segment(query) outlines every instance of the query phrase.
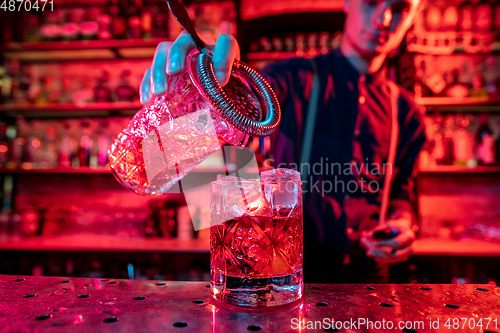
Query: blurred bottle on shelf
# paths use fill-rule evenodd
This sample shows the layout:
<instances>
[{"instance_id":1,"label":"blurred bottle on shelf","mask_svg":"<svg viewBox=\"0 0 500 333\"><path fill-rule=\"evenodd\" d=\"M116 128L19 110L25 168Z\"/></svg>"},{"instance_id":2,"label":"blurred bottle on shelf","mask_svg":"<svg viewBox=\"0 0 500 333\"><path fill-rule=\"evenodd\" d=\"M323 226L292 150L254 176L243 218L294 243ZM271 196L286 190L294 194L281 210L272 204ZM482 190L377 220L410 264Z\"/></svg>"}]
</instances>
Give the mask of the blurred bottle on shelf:
<instances>
[{"instance_id":1,"label":"blurred bottle on shelf","mask_svg":"<svg viewBox=\"0 0 500 333\"><path fill-rule=\"evenodd\" d=\"M459 22L460 30L465 31L471 31L473 28L473 26L474 10L472 2L468 0L462 2L460 6L459 5L460 20Z\"/></svg>"},{"instance_id":2,"label":"blurred bottle on shelf","mask_svg":"<svg viewBox=\"0 0 500 333\"><path fill-rule=\"evenodd\" d=\"M111 12L112 12L110 0L108 0L104 8L99 14L97 19L99 28L98 33L98 38L101 40L107 40L112 39L113 35L112 34L112 17Z\"/></svg>"},{"instance_id":3,"label":"blurred bottle on shelf","mask_svg":"<svg viewBox=\"0 0 500 333\"><path fill-rule=\"evenodd\" d=\"M112 94L111 90L107 85L107 84L109 80L109 74L107 71L103 71L101 75L97 80L97 84L94 90L94 98L95 102L111 102L112 100Z\"/></svg>"},{"instance_id":4,"label":"blurred bottle on shelf","mask_svg":"<svg viewBox=\"0 0 500 333\"><path fill-rule=\"evenodd\" d=\"M169 37L168 26L169 15L168 8L162 3L160 4L155 4L152 19L152 31L153 37L158 38L165 38Z\"/></svg>"},{"instance_id":5,"label":"blurred bottle on shelf","mask_svg":"<svg viewBox=\"0 0 500 333\"><path fill-rule=\"evenodd\" d=\"M0 66L0 104L8 104L10 101L12 97L13 79L6 67Z\"/></svg>"},{"instance_id":6,"label":"blurred bottle on shelf","mask_svg":"<svg viewBox=\"0 0 500 333\"><path fill-rule=\"evenodd\" d=\"M91 88L91 78L87 76L78 77L74 78L74 88L72 94L72 102L76 105L82 105L93 102L94 98L94 92Z\"/></svg>"},{"instance_id":7,"label":"blurred bottle on shelf","mask_svg":"<svg viewBox=\"0 0 500 333\"><path fill-rule=\"evenodd\" d=\"M313 56L319 53L319 36L317 33L313 32L314 33L309 33L307 36L307 51L310 56Z\"/></svg>"},{"instance_id":8,"label":"blurred bottle on shelf","mask_svg":"<svg viewBox=\"0 0 500 333\"><path fill-rule=\"evenodd\" d=\"M85 167L89 166L90 159L92 151L93 142L90 131L90 125L87 121L83 121L82 124L83 131L83 135L80 137L79 144L78 152L79 164L80 167Z\"/></svg>"},{"instance_id":9,"label":"blurred bottle on shelf","mask_svg":"<svg viewBox=\"0 0 500 333\"><path fill-rule=\"evenodd\" d=\"M302 56L306 50L307 46L306 39L306 37L304 33L299 33L295 35L295 51L298 56Z\"/></svg>"},{"instance_id":10,"label":"blurred bottle on shelf","mask_svg":"<svg viewBox=\"0 0 500 333\"><path fill-rule=\"evenodd\" d=\"M61 80L62 82L62 90L58 100L57 103L68 104L72 102L72 95L73 89L72 91L73 85L73 77L66 75L67 76L62 76Z\"/></svg>"},{"instance_id":11,"label":"blurred bottle on shelf","mask_svg":"<svg viewBox=\"0 0 500 333\"><path fill-rule=\"evenodd\" d=\"M454 162L454 144L453 140L454 126L454 119L453 115L446 115L443 120L442 131L442 145L444 149L442 159L438 161L438 164L447 165L452 165Z\"/></svg>"},{"instance_id":12,"label":"blurred bottle on shelf","mask_svg":"<svg viewBox=\"0 0 500 333\"><path fill-rule=\"evenodd\" d=\"M99 31L98 16L99 16L100 8L98 7L89 7L86 12L85 19L81 25L81 36L83 40L88 40L97 39Z\"/></svg>"},{"instance_id":13,"label":"blurred bottle on shelf","mask_svg":"<svg viewBox=\"0 0 500 333\"><path fill-rule=\"evenodd\" d=\"M129 70L125 70L121 73L120 78L120 85L115 89L115 93L117 101L124 102L132 102L135 98L136 100L136 89L133 88L130 84L130 79L131 73Z\"/></svg>"},{"instance_id":14,"label":"blurred bottle on shelf","mask_svg":"<svg viewBox=\"0 0 500 333\"><path fill-rule=\"evenodd\" d=\"M21 41L32 42L39 42L41 39L40 32L40 28L42 20L42 16L38 15L34 12L29 11L22 13L24 14L22 19L25 24L23 24L23 35Z\"/></svg>"},{"instance_id":15,"label":"blurred bottle on shelf","mask_svg":"<svg viewBox=\"0 0 500 333\"><path fill-rule=\"evenodd\" d=\"M144 5L140 19L140 23L142 34L142 38L147 39L149 39L153 37L153 12L154 10L150 1L146 1L145 0Z\"/></svg>"},{"instance_id":16,"label":"blurred bottle on shelf","mask_svg":"<svg viewBox=\"0 0 500 333\"><path fill-rule=\"evenodd\" d=\"M470 96L473 97L478 97L487 98L488 96L488 92L484 84L483 74L479 73L475 73L474 76L472 87L470 91Z\"/></svg>"},{"instance_id":17,"label":"blurred bottle on shelf","mask_svg":"<svg viewBox=\"0 0 500 333\"><path fill-rule=\"evenodd\" d=\"M187 205L182 205L177 210L177 238L182 241L190 240L194 238L194 229L190 214Z\"/></svg>"},{"instance_id":18,"label":"blurred bottle on shelf","mask_svg":"<svg viewBox=\"0 0 500 333\"><path fill-rule=\"evenodd\" d=\"M142 37L141 28L141 5L140 0L130 0L128 7L128 26L127 35L129 39L137 39Z\"/></svg>"},{"instance_id":19,"label":"blurred bottle on shelf","mask_svg":"<svg viewBox=\"0 0 500 333\"><path fill-rule=\"evenodd\" d=\"M4 121L0 121L0 167L5 167L6 164L8 160L8 152L9 148L8 146L7 129L7 125Z\"/></svg>"},{"instance_id":20,"label":"blurred bottle on shelf","mask_svg":"<svg viewBox=\"0 0 500 333\"><path fill-rule=\"evenodd\" d=\"M440 8L436 5L432 3L430 3L430 4L427 8L425 16L425 24L426 30L432 32L439 31L441 27L441 24L443 21L442 13Z\"/></svg>"},{"instance_id":21,"label":"blurred bottle on shelf","mask_svg":"<svg viewBox=\"0 0 500 333\"><path fill-rule=\"evenodd\" d=\"M456 31L458 28L459 18L459 14L458 9L453 3L449 3L449 4L445 9L444 8L442 25L441 26L443 31Z\"/></svg>"},{"instance_id":22,"label":"blurred bottle on shelf","mask_svg":"<svg viewBox=\"0 0 500 333\"><path fill-rule=\"evenodd\" d=\"M66 20L62 26L62 30L63 40L69 41L73 40L77 40L81 38L81 24L85 15L84 9L80 8L74 8L67 12Z\"/></svg>"},{"instance_id":23,"label":"blurred bottle on shelf","mask_svg":"<svg viewBox=\"0 0 500 333\"><path fill-rule=\"evenodd\" d=\"M330 50L329 45L330 33L326 31L320 33L318 42L321 54L327 54Z\"/></svg>"},{"instance_id":24,"label":"blurred bottle on shelf","mask_svg":"<svg viewBox=\"0 0 500 333\"><path fill-rule=\"evenodd\" d=\"M56 41L61 39L62 35L62 26L60 22L60 17L59 17L62 12L56 10L54 11L50 11L45 13L44 23L40 27L40 36L43 41Z\"/></svg>"},{"instance_id":25,"label":"blurred bottle on shelf","mask_svg":"<svg viewBox=\"0 0 500 333\"><path fill-rule=\"evenodd\" d=\"M477 165L474 152L474 137L470 130L470 116L467 115L465 116L459 113L455 117L455 129L453 133L454 163L455 165L473 167Z\"/></svg>"},{"instance_id":26,"label":"blurred bottle on shelf","mask_svg":"<svg viewBox=\"0 0 500 333\"><path fill-rule=\"evenodd\" d=\"M426 82L428 74L427 73L427 62L424 60L422 60L417 64L415 72L415 81L414 86L413 88L416 96L421 97L427 97L432 96L431 90L428 87Z\"/></svg>"},{"instance_id":27,"label":"blurred bottle on shelf","mask_svg":"<svg viewBox=\"0 0 500 333\"><path fill-rule=\"evenodd\" d=\"M479 117L479 127L476 134L476 152L478 161L480 165L489 166L495 164L496 159L495 152L495 141L493 133L489 124L489 118L487 114L481 114Z\"/></svg>"},{"instance_id":28,"label":"blurred bottle on shelf","mask_svg":"<svg viewBox=\"0 0 500 333\"><path fill-rule=\"evenodd\" d=\"M474 20L473 18L474 25L474 29L478 31L487 31L491 29L492 23L492 3L488 0L482 0L475 5L474 12Z\"/></svg>"},{"instance_id":29,"label":"blurred bottle on shelf","mask_svg":"<svg viewBox=\"0 0 500 333\"><path fill-rule=\"evenodd\" d=\"M455 69L455 70L452 71L452 81L448 86L445 91L445 95L448 97L452 97L460 99L469 96L470 89L469 86L459 81L459 71Z\"/></svg>"},{"instance_id":30,"label":"blurred bottle on shelf","mask_svg":"<svg viewBox=\"0 0 500 333\"><path fill-rule=\"evenodd\" d=\"M492 13L493 11L493 28L498 31L499 29L500 31L500 2L496 1L494 1L493 6Z\"/></svg>"},{"instance_id":31,"label":"blurred bottle on shelf","mask_svg":"<svg viewBox=\"0 0 500 333\"><path fill-rule=\"evenodd\" d=\"M278 52L283 52L284 50L284 43L282 39L283 38L277 37L273 37L271 41L272 45L272 47L273 51Z\"/></svg>"},{"instance_id":32,"label":"blurred bottle on shelf","mask_svg":"<svg viewBox=\"0 0 500 333\"><path fill-rule=\"evenodd\" d=\"M123 39L127 38L127 22L128 18L127 11L127 5L128 5L126 0L111 0L111 7L112 25L113 37L116 39Z\"/></svg>"},{"instance_id":33,"label":"blurred bottle on shelf","mask_svg":"<svg viewBox=\"0 0 500 333\"><path fill-rule=\"evenodd\" d=\"M71 137L68 135L67 130L69 129L69 125L66 129L66 133L63 134L61 138L61 143L59 153L58 161L58 165L64 167L71 167Z\"/></svg>"}]
</instances>

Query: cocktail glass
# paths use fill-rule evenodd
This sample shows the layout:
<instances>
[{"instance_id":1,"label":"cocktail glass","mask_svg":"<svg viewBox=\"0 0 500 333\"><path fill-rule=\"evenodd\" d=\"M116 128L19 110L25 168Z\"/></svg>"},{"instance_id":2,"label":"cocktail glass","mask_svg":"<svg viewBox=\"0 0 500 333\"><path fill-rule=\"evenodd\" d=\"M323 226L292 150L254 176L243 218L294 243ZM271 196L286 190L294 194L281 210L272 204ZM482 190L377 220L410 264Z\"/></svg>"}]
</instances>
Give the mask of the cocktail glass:
<instances>
[{"instance_id":1,"label":"cocktail glass","mask_svg":"<svg viewBox=\"0 0 500 333\"><path fill-rule=\"evenodd\" d=\"M302 195L300 174L294 170L284 169L278 169L261 173L262 180L251 179L247 180L236 177L219 175L217 180L211 183L211 225L210 234L211 256L211 290L214 298L228 304L242 306L263 307L287 304L300 298L303 293L303 276L302 272L303 252L303 243L302 234L303 228Z\"/></svg>"}]
</instances>

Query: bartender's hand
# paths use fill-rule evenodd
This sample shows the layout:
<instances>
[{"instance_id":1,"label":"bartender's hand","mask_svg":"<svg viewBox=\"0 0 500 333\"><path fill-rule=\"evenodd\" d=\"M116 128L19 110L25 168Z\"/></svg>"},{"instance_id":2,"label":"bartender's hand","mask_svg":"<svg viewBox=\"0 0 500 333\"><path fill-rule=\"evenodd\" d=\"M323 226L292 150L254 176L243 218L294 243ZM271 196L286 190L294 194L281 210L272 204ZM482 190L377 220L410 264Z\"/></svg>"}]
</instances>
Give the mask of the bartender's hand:
<instances>
[{"instance_id":1,"label":"bartender's hand","mask_svg":"<svg viewBox=\"0 0 500 333\"><path fill-rule=\"evenodd\" d=\"M193 41L189 35L183 31L174 42L161 42L157 46L151 67L145 71L140 88L140 100L142 104L147 103L154 95L158 96L164 94L167 90L167 75L172 75L179 74L183 69L185 65L187 55L195 46ZM215 74L219 83L223 86L228 83L233 63L235 59L240 59L240 48L235 38L228 34L222 34L213 47L214 41L202 36L201 37L208 47L214 51L212 60Z\"/></svg>"},{"instance_id":2,"label":"bartender's hand","mask_svg":"<svg viewBox=\"0 0 500 333\"><path fill-rule=\"evenodd\" d=\"M362 235L360 239L361 244L367 249L366 255L372 258L376 261L382 263L392 264L407 261L412 250L412 243L415 238L415 234L411 228L411 214L406 213L397 218L387 220L387 225L380 225ZM374 233L380 230L387 228L388 226L398 233L394 238L383 240L378 240L373 238Z\"/></svg>"}]
</instances>

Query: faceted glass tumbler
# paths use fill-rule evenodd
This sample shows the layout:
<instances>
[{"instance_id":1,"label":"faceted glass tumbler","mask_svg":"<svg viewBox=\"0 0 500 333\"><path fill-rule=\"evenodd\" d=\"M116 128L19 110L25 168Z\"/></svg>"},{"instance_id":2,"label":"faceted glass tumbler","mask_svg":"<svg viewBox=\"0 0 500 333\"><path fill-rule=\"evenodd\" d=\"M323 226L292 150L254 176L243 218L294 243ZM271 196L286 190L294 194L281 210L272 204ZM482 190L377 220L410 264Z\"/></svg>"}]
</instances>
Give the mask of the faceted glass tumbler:
<instances>
[{"instance_id":1,"label":"faceted glass tumbler","mask_svg":"<svg viewBox=\"0 0 500 333\"><path fill-rule=\"evenodd\" d=\"M165 193L180 179L191 171L211 154L225 144L244 146L248 140L248 135L235 128L219 115L204 94L196 73L196 59L199 52L194 49L187 57L185 69L181 74L168 77L168 91L162 96L156 97L136 114L128 125L117 137L112 143L108 153L111 170L118 181L127 188L139 194L146 195L159 195ZM242 92L237 89L241 82L236 82L237 78L231 78L230 83L224 88L228 94ZM259 106L255 104L254 109Z\"/></svg>"},{"instance_id":2,"label":"faceted glass tumbler","mask_svg":"<svg viewBox=\"0 0 500 333\"><path fill-rule=\"evenodd\" d=\"M299 175L298 179L274 178L269 179L263 176L263 180L249 180L228 176L219 176L218 180L211 183L211 220L210 235L211 257L211 290L214 298L225 303L239 306L262 307L281 305L295 301L302 296L304 287L302 270L303 256L303 235L302 189Z\"/></svg>"}]
</instances>

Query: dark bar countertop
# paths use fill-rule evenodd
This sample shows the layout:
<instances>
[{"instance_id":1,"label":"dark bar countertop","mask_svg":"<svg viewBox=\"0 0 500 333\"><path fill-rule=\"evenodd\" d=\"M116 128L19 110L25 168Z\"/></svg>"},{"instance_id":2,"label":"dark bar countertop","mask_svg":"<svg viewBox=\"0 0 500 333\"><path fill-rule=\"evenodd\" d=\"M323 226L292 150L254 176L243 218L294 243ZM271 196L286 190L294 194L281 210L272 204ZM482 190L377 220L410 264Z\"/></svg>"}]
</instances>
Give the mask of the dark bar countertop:
<instances>
[{"instance_id":1,"label":"dark bar countertop","mask_svg":"<svg viewBox=\"0 0 500 333\"><path fill-rule=\"evenodd\" d=\"M207 282L181 282L167 281L17 276L0 276L0 332L229 332L233 333L254 331L269 332L481 332L500 332L500 288L492 284L484 285L458 285L444 284L434 285L412 284L306 284L304 298L289 305L264 309L252 309L225 305L213 300Z\"/></svg>"}]
</instances>

